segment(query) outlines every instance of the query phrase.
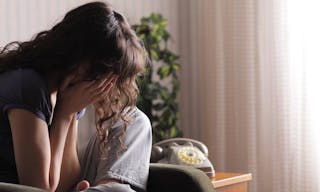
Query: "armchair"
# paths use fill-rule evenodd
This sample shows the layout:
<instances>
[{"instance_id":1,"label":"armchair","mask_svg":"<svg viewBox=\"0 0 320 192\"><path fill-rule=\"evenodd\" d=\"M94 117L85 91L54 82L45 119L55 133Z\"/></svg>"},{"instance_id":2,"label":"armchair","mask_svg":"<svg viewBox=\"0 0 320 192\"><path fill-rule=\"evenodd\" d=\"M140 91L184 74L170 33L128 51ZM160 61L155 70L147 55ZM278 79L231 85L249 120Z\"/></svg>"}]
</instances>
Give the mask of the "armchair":
<instances>
[{"instance_id":1,"label":"armchair","mask_svg":"<svg viewBox=\"0 0 320 192\"><path fill-rule=\"evenodd\" d=\"M147 192L188 192L214 192L213 185L207 175L203 172L193 167L176 165L152 163L150 165L150 169L148 183Z\"/></svg>"},{"instance_id":2,"label":"armchair","mask_svg":"<svg viewBox=\"0 0 320 192\"><path fill-rule=\"evenodd\" d=\"M199 170L192 167L166 164L150 163L150 169L148 183L147 192L175 192L179 191L184 192L213 192L214 190L213 186L210 180L205 173ZM21 185L5 183L0 183L0 191L3 192L44 192L44 190L39 189L32 187Z\"/></svg>"}]
</instances>

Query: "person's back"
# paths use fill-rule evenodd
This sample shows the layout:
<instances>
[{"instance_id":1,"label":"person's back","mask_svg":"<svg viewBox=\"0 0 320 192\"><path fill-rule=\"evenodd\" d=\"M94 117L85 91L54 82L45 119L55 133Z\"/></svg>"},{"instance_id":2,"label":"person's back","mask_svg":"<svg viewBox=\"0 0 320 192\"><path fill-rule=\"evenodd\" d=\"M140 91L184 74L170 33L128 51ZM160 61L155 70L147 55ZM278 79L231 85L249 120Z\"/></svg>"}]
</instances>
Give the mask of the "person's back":
<instances>
[{"instance_id":1,"label":"person's back","mask_svg":"<svg viewBox=\"0 0 320 192\"><path fill-rule=\"evenodd\" d=\"M81 174L81 179L86 180L92 184L98 183L98 182L107 178L112 178L122 182L121 184L111 183L106 185L94 186L84 191L88 192L97 191L108 191L112 187L124 191L130 191L133 189L137 191L146 191L148 177L149 175L149 166L151 151L152 139L151 124L149 119L142 111L137 108L133 108L128 116L130 118L124 138L123 143L117 137L124 132L123 127L124 122L120 118L109 130L109 146L111 150L109 150L105 153L106 158L101 158L99 152L99 139L96 134L92 135L86 147L80 151L79 159L82 167ZM121 145L126 145L125 150L121 149Z\"/></svg>"},{"instance_id":2,"label":"person's back","mask_svg":"<svg viewBox=\"0 0 320 192\"><path fill-rule=\"evenodd\" d=\"M31 111L48 124L49 124L51 113L50 95L46 84L42 76L32 69L16 69L0 73L0 80L1 84L0 89L0 182L18 183L18 178L15 161L12 137L10 125L8 118L7 111L12 108L19 108Z\"/></svg>"}]
</instances>

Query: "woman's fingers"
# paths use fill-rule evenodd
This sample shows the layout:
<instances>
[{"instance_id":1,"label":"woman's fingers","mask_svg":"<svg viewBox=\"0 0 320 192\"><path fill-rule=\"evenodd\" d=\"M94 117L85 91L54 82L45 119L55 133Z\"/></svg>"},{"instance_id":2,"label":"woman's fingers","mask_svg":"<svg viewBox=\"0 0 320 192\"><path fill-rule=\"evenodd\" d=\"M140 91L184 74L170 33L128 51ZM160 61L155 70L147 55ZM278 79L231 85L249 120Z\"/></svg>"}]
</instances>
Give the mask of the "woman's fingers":
<instances>
[{"instance_id":1,"label":"woman's fingers","mask_svg":"<svg viewBox=\"0 0 320 192\"><path fill-rule=\"evenodd\" d=\"M116 79L117 81L117 76L113 74L109 73L103 78L99 80L90 81L86 81L80 82L71 87L68 91L74 95L78 95L77 98L79 98L72 101L75 103L79 103L79 106L86 106L95 102L99 100L105 99L110 93L110 91L115 83Z\"/></svg>"},{"instance_id":2,"label":"woman's fingers","mask_svg":"<svg viewBox=\"0 0 320 192\"><path fill-rule=\"evenodd\" d=\"M111 90L114 84L115 83L110 83L106 85L103 89L98 92L97 91L93 97L93 103L98 101L101 100L105 99L110 93Z\"/></svg>"},{"instance_id":3,"label":"woman's fingers","mask_svg":"<svg viewBox=\"0 0 320 192\"><path fill-rule=\"evenodd\" d=\"M96 84L91 87L91 90L93 94L100 93L104 91L106 87L107 87L111 84L114 84L117 78L117 76L115 75L110 75L109 77L102 80L99 80Z\"/></svg>"},{"instance_id":4,"label":"woman's fingers","mask_svg":"<svg viewBox=\"0 0 320 192\"><path fill-rule=\"evenodd\" d=\"M89 182L86 180L82 180L82 181L78 183L76 187L76 191L79 192L83 191L89 188L90 186Z\"/></svg>"},{"instance_id":5,"label":"woman's fingers","mask_svg":"<svg viewBox=\"0 0 320 192\"><path fill-rule=\"evenodd\" d=\"M74 79L75 75L74 73L69 75L63 80L63 81L60 87L60 91L62 91L66 89L70 84L73 79Z\"/></svg>"},{"instance_id":6,"label":"woman's fingers","mask_svg":"<svg viewBox=\"0 0 320 192\"><path fill-rule=\"evenodd\" d=\"M97 86L108 78L110 78L107 76L111 75L111 73L107 73L109 74L105 77L107 78L102 78L99 80L95 80L87 81L86 87L87 86L86 88L90 89L91 88Z\"/></svg>"},{"instance_id":7,"label":"woman's fingers","mask_svg":"<svg viewBox=\"0 0 320 192\"><path fill-rule=\"evenodd\" d=\"M96 91L101 93L106 91L106 90L109 86L110 84L111 86L111 87L115 84L117 80L117 76L113 76L113 78L107 81L100 87L98 88L100 89L96 89L98 90Z\"/></svg>"},{"instance_id":8,"label":"woman's fingers","mask_svg":"<svg viewBox=\"0 0 320 192\"><path fill-rule=\"evenodd\" d=\"M99 100L106 98L115 82L117 76L111 73L107 74L99 80L89 81L79 81L75 83L73 81L75 80L75 76L73 75L66 77L60 88L59 93L58 104L63 107L64 113L69 114L79 111L85 107Z\"/></svg>"}]
</instances>

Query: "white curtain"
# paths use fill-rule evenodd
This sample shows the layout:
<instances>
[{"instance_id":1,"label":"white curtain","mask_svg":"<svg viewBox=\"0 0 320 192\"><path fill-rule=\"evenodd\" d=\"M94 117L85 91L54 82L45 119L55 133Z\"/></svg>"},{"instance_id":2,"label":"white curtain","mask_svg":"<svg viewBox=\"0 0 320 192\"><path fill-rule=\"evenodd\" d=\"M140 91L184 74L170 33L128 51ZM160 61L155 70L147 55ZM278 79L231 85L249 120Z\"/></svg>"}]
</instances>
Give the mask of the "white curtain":
<instances>
[{"instance_id":1,"label":"white curtain","mask_svg":"<svg viewBox=\"0 0 320 192\"><path fill-rule=\"evenodd\" d=\"M181 122L185 136L198 139L206 143L209 148L211 158L217 171L236 172L253 172L253 180L250 185L250 191L269 192L315 192L320 191L318 183L319 179L320 106L320 5L316 1L278 0L210 0L194 1L190 0L181 12L181 18L188 21L181 33L187 29L189 34L186 38L182 36L180 41L181 47L182 63L188 67L182 71L182 110Z\"/></svg>"},{"instance_id":2,"label":"white curtain","mask_svg":"<svg viewBox=\"0 0 320 192\"><path fill-rule=\"evenodd\" d=\"M320 79L320 27L319 23L320 15L320 2L318 1L307 0L302 2L297 0L287 0L287 20L288 48L287 55L289 64L288 68L291 75L290 79L292 92L295 97L291 97L293 105L299 102L300 107L294 107L290 110L300 112L299 116L301 117L295 130L298 149L296 153L297 158L296 169L297 169L296 174L300 178L296 178L295 182L306 182L305 186L298 186L302 188L305 187L305 191L320 191L320 117L319 119L320 111L320 91L319 87Z\"/></svg>"}]
</instances>

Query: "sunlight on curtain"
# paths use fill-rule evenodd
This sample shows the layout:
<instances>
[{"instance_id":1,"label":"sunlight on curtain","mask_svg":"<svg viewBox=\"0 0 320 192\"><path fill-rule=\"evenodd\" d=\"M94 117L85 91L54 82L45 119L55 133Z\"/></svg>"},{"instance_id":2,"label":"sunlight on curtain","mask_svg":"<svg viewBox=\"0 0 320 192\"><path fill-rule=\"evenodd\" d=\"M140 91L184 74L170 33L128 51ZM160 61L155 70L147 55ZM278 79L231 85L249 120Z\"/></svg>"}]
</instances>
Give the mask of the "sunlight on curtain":
<instances>
[{"instance_id":1,"label":"sunlight on curtain","mask_svg":"<svg viewBox=\"0 0 320 192\"><path fill-rule=\"evenodd\" d=\"M208 145L210 157L217 171L236 172L249 172L253 174L253 179L250 183L250 191L257 192L320 192L318 181L320 173L319 167L320 121L320 3L313 0L210 0L194 1L180 1L182 5L189 3L185 10L180 13L182 18L188 21L181 32L188 31L190 35L181 36L181 58L184 65L182 72L182 93L191 97L183 97L182 102L183 106L188 106L190 116L182 115L182 120L185 136L201 140Z\"/></svg>"},{"instance_id":2,"label":"sunlight on curtain","mask_svg":"<svg viewBox=\"0 0 320 192\"><path fill-rule=\"evenodd\" d=\"M301 160L302 167L309 170L305 176L310 179L308 180L310 188L308 191L320 191L320 186L318 182L320 179L320 111L320 21L320 2L311 0L300 1L294 0L287 0L287 8L288 34L289 36L288 41L289 53L288 53L291 75L291 80L292 84L291 88L296 95L300 95L305 109L303 114L306 122L298 137L301 137L301 151L305 151L305 153L297 153L302 156Z\"/></svg>"}]
</instances>

